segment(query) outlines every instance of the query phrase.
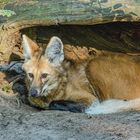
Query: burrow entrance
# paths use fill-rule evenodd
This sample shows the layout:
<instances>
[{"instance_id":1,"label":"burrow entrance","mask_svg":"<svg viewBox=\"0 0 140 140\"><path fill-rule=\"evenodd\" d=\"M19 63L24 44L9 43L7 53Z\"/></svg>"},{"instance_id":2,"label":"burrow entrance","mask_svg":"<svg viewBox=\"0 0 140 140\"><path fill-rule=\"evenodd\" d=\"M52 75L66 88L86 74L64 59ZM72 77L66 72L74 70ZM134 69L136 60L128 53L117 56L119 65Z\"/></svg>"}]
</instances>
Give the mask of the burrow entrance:
<instances>
[{"instance_id":1,"label":"burrow entrance","mask_svg":"<svg viewBox=\"0 0 140 140\"><path fill-rule=\"evenodd\" d=\"M78 56L82 60L91 55L95 55L96 52L97 51L91 48L95 48L99 50L104 50L108 51L117 52L139 55L140 49L140 23L136 22L127 22L121 23L123 22L119 22L115 23L110 23L106 24L81 26L75 25L68 25L46 26L37 26L25 28L19 31L17 37L19 37L17 42L13 47L11 54L9 58L9 63L15 61L17 61L23 63L23 58L21 44L22 39L20 35L25 34L28 36L33 40L37 42L39 46L43 47L45 49L49 41L52 36L58 36L63 42L65 46L67 57L76 61L78 59L74 56ZM27 95L27 92L24 81L24 75L19 78L20 73L16 73L15 69L10 69L14 66L10 65L10 68L9 68L3 72L0 73L1 75L0 82L0 89L6 93L12 92L13 94L17 93L18 95L22 95L23 100L25 101L25 95ZM0 69L2 72L3 70Z\"/></svg>"},{"instance_id":2,"label":"burrow entrance","mask_svg":"<svg viewBox=\"0 0 140 140\"><path fill-rule=\"evenodd\" d=\"M132 53L136 53L140 52L140 23L136 22L127 22L121 23L123 22L119 22L115 23L111 23L95 25L80 26L76 25L68 25L48 26L38 26L21 29L19 33L21 34L25 34L35 41L41 46L45 48L46 47L49 40L52 36L56 36L60 37L65 45L70 45L76 47L80 47L95 48L101 50L106 50L115 52ZM19 44L14 45L13 52L11 53L16 54L17 54L21 57L22 56L21 47L20 49L21 41L21 40L17 43ZM12 56L12 60L18 57L15 55L13 58L13 54ZM20 35L20 40L21 38L21 36Z\"/></svg>"}]
</instances>

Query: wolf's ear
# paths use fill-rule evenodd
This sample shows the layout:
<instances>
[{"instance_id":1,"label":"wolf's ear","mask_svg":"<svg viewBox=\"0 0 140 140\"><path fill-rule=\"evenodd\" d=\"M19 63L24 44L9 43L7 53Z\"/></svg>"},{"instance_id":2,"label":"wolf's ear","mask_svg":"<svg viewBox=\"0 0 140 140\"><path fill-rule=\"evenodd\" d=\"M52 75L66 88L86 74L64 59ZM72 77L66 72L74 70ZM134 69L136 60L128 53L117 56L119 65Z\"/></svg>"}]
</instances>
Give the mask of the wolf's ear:
<instances>
[{"instance_id":1,"label":"wolf's ear","mask_svg":"<svg viewBox=\"0 0 140 140\"><path fill-rule=\"evenodd\" d=\"M22 38L22 42L23 52L25 60L28 60L32 58L32 57L36 55L36 52L37 54L40 50L39 46L28 37L25 35L23 35Z\"/></svg>"},{"instance_id":2,"label":"wolf's ear","mask_svg":"<svg viewBox=\"0 0 140 140\"><path fill-rule=\"evenodd\" d=\"M45 58L46 56L49 61L51 65L52 64L54 66L58 66L63 62L64 58L63 44L60 38L53 36L55 37L52 37L45 51Z\"/></svg>"}]
</instances>

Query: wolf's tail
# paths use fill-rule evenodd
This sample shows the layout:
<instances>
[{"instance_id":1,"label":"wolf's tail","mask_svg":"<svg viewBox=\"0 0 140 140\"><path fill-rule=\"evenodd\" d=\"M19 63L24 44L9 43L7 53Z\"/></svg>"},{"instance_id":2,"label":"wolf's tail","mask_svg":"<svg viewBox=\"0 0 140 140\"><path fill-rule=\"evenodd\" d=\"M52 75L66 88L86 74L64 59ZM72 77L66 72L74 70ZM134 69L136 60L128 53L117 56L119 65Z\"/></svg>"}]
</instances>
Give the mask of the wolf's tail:
<instances>
[{"instance_id":1,"label":"wolf's tail","mask_svg":"<svg viewBox=\"0 0 140 140\"><path fill-rule=\"evenodd\" d=\"M119 112L130 111L137 111L139 110L140 112L140 98L136 99L126 101L113 99L104 101L100 103L98 102L100 101L95 101L88 109L87 108L85 112L89 114L107 114Z\"/></svg>"}]
</instances>

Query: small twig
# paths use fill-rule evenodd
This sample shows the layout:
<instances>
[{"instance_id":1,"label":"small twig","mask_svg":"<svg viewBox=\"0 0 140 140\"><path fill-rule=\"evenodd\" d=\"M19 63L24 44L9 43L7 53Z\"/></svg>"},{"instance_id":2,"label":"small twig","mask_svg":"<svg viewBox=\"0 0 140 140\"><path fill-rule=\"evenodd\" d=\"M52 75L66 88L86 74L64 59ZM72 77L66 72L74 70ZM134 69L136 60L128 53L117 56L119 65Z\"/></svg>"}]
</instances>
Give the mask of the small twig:
<instances>
[{"instance_id":1,"label":"small twig","mask_svg":"<svg viewBox=\"0 0 140 140\"><path fill-rule=\"evenodd\" d=\"M15 98L17 103L17 107L20 108L21 106L21 100L20 102L19 98L15 97L17 98Z\"/></svg>"},{"instance_id":2,"label":"small twig","mask_svg":"<svg viewBox=\"0 0 140 140\"><path fill-rule=\"evenodd\" d=\"M10 66L7 70L8 71L15 65L18 63L24 63L20 61L18 61L16 62Z\"/></svg>"}]
</instances>

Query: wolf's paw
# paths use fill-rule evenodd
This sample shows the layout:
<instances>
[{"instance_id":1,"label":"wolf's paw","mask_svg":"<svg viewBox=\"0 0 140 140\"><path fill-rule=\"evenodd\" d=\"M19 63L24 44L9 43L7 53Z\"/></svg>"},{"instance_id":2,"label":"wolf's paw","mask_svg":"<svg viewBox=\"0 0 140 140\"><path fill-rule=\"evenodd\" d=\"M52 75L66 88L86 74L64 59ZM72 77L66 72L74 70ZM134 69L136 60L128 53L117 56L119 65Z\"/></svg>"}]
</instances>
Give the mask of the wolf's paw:
<instances>
[{"instance_id":1,"label":"wolf's paw","mask_svg":"<svg viewBox=\"0 0 140 140\"><path fill-rule=\"evenodd\" d=\"M29 104L34 107L41 109L48 109L48 105L49 105L45 100L45 98L41 97L30 97L32 96L28 97Z\"/></svg>"},{"instance_id":2,"label":"wolf's paw","mask_svg":"<svg viewBox=\"0 0 140 140\"><path fill-rule=\"evenodd\" d=\"M57 101L52 101L49 105L49 109L51 110L55 110L68 111L77 113L80 112L78 113L83 112L84 112L86 107L84 104L75 102L73 101L69 101L59 100Z\"/></svg>"}]
</instances>

